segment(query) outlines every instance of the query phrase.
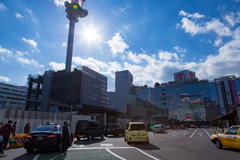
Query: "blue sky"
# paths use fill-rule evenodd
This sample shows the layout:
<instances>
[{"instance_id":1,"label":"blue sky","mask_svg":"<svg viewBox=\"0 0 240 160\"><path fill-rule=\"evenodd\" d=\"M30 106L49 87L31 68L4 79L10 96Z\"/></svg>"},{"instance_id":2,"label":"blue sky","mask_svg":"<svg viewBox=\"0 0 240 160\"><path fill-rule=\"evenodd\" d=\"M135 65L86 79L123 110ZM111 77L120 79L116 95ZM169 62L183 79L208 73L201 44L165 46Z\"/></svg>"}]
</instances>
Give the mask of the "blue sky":
<instances>
[{"instance_id":1,"label":"blue sky","mask_svg":"<svg viewBox=\"0 0 240 160\"><path fill-rule=\"evenodd\" d=\"M227 75L238 75L237 65L240 69L240 0L234 0L135 0L87 0L82 7L90 12L87 17L79 19L75 26L75 31L73 55L73 67L84 65L108 77L108 91L114 91L115 75L115 71L128 70L133 74L134 79L133 81L134 85L146 85L153 87L156 82L163 83L174 80L173 73L186 69L194 71L199 79L207 79L211 80L217 77ZM0 0L0 81L12 82L18 85L25 85L29 74L42 74L46 70L60 70L65 68L69 21L66 17L64 4L64 0Z\"/></svg>"}]
</instances>

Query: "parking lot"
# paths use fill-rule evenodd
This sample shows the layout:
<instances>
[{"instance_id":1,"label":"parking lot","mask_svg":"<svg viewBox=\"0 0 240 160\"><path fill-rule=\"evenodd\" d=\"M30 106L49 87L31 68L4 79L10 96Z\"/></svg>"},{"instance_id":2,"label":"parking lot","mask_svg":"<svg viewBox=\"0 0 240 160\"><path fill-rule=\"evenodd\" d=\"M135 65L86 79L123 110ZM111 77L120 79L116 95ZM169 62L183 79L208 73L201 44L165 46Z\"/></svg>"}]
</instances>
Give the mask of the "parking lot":
<instances>
[{"instance_id":1,"label":"parking lot","mask_svg":"<svg viewBox=\"0 0 240 160\"><path fill-rule=\"evenodd\" d=\"M27 154L23 148L8 149L3 156L0 157L0 158L4 159L25 160L44 160L48 159L57 160L67 159L65 160L76 159L87 159L91 160L95 159L100 160L126 159L130 160L134 159L151 160L149 159L170 160L188 159L200 160L207 159L211 160L214 159L218 160L235 159L239 159L239 154L240 150L229 148L217 149L214 144L211 143L210 138L213 130L209 129L197 128L193 128L189 129L173 129L169 130L164 134L155 134L155 135L151 132L149 132L150 144L135 143L127 144L124 140L122 136L117 137L109 136L102 140L99 138L95 138L91 141L85 140L83 139L79 141L75 139L72 145L68 150L67 154L62 154L58 152L41 151L37 150L30 154Z\"/></svg>"}]
</instances>

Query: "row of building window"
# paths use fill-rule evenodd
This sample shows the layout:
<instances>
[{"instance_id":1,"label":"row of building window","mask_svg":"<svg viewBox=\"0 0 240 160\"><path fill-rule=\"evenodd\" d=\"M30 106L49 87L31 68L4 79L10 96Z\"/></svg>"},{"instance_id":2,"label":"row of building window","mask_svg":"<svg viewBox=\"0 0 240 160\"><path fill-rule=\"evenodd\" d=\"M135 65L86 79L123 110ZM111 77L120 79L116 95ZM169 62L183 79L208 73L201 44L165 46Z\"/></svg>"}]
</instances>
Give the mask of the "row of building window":
<instances>
[{"instance_id":1,"label":"row of building window","mask_svg":"<svg viewBox=\"0 0 240 160\"><path fill-rule=\"evenodd\" d=\"M11 91L23 93L27 93L23 91L14 90L16 89L11 89L12 90ZM9 88L1 88L0 86L0 89L6 90L10 90Z\"/></svg>"}]
</instances>

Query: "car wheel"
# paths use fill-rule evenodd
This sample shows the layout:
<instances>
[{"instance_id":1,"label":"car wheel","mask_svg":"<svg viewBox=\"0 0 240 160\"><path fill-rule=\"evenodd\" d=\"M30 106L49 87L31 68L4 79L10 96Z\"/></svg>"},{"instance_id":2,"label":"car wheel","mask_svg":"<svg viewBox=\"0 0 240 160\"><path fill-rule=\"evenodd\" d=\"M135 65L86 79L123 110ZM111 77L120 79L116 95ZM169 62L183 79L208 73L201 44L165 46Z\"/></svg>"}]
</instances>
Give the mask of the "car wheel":
<instances>
[{"instance_id":1,"label":"car wheel","mask_svg":"<svg viewBox=\"0 0 240 160\"><path fill-rule=\"evenodd\" d=\"M77 137L77 141L80 141L80 139L81 138Z\"/></svg>"},{"instance_id":2,"label":"car wheel","mask_svg":"<svg viewBox=\"0 0 240 160\"><path fill-rule=\"evenodd\" d=\"M126 141L126 137L124 135L124 141Z\"/></svg>"},{"instance_id":3,"label":"car wheel","mask_svg":"<svg viewBox=\"0 0 240 160\"><path fill-rule=\"evenodd\" d=\"M223 148L222 147L222 145L219 139L216 139L215 142L216 147L219 149Z\"/></svg>"},{"instance_id":4,"label":"car wheel","mask_svg":"<svg viewBox=\"0 0 240 160\"><path fill-rule=\"evenodd\" d=\"M89 135L88 137L88 141L91 141L92 139L92 135Z\"/></svg>"},{"instance_id":5,"label":"car wheel","mask_svg":"<svg viewBox=\"0 0 240 160\"><path fill-rule=\"evenodd\" d=\"M104 134L105 137L107 137L107 134Z\"/></svg>"},{"instance_id":6,"label":"car wheel","mask_svg":"<svg viewBox=\"0 0 240 160\"><path fill-rule=\"evenodd\" d=\"M62 142L59 142L61 143L57 145L55 149L56 152L57 150L57 152L61 151L62 147Z\"/></svg>"},{"instance_id":7,"label":"car wheel","mask_svg":"<svg viewBox=\"0 0 240 160\"><path fill-rule=\"evenodd\" d=\"M101 137L101 139L104 139L104 134L102 134Z\"/></svg>"},{"instance_id":8,"label":"car wheel","mask_svg":"<svg viewBox=\"0 0 240 160\"><path fill-rule=\"evenodd\" d=\"M130 143L128 140L128 136L127 138L127 144L131 144Z\"/></svg>"},{"instance_id":9,"label":"car wheel","mask_svg":"<svg viewBox=\"0 0 240 160\"><path fill-rule=\"evenodd\" d=\"M146 144L149 144L149 141L147 141Z\"/></svg>"},{"instance_id":10,"label":"car wheel","mask_svg":"<svg viewBox=\"0 0 240 160\"><path fill-rule=\"evenodd\" d=\"M34 150L35 149L26 149L27 153L32 153Z\"/></svg>"},{"instance_id":11,"label":"car wheel","mask_svg":"<svg viewBox=\"0 0 240 160\"><path fill-rule=\"evenodd\" d=\"M119 135L118 131L117 133L116 131L115 136L118 137Z\"/></svg>"}]
</instances>

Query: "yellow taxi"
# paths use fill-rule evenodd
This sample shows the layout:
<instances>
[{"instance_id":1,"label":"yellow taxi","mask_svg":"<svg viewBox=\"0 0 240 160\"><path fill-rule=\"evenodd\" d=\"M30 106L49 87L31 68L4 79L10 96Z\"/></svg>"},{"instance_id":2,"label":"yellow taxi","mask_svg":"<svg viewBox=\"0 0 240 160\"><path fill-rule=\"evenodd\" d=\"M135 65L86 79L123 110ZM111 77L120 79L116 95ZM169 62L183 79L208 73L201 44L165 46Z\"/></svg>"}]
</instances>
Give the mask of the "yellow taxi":
<instances>
[{"instance_id":1,"label":"yellow taxi","mask_svg":"<svg viewBox=\"0 0 240 160\"><path fill-rule=\"evenodd\" d=\"M238 132L240 132L239 128L240 130L240 125L236 125L231 127L224 133L218 134L214 133L211 137L211 142L215 144L217 148L221 149L222 147L223 146L235 148L240 149L240 133Z\"/></svg>"},{"instance_id":2,"label":"yellow taxi","mask_svg":"<svg viewBox=\"0 0 240 160\"><path fill-rule=\"evenodd\" d=\"M126 127L124 134L124 140L127 141L128 144L132 142L146 142L148 145L149 141L149 138L147 128L145 124L146 123L140 122L129 122Z\"/></svg>"}]
</instances>

